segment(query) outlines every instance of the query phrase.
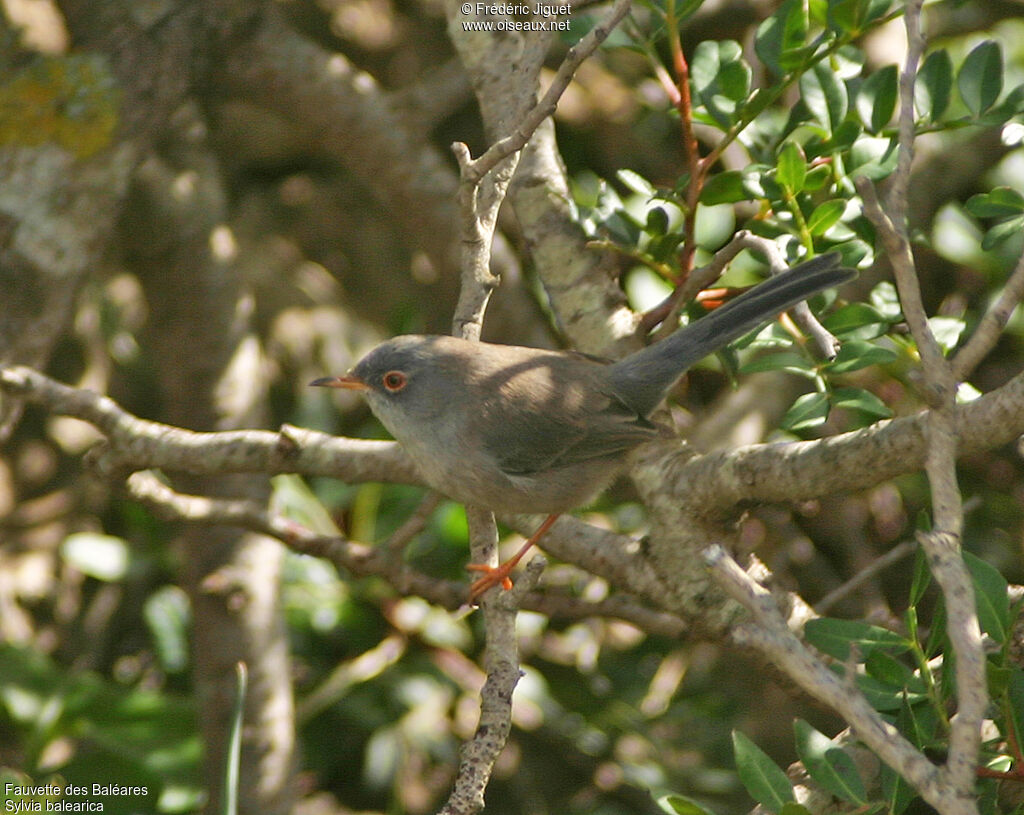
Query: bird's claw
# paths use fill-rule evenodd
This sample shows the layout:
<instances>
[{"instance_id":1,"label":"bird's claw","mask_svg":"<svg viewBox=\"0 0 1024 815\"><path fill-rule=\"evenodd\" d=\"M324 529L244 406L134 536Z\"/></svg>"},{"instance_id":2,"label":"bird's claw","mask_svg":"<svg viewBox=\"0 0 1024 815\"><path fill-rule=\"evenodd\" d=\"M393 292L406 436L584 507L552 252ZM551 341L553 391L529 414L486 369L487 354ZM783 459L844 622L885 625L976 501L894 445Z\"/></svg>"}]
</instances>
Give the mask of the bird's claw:
<instances>
[{"instance_id":1,"label":"bird's claw","mask_svg":"<svg viewBox=\"0 0 1024 815\"><path fill-rule=\"evenodd\" d=\"M495 567L479 564L469 564L465 567L471 571L482 572L483 575L472 583L469 590L469 603L473 604L490 588L501 585L504 590L510 590L514 585L509 575L517 561L513 560Z\"/></svg>"}]
</instances>

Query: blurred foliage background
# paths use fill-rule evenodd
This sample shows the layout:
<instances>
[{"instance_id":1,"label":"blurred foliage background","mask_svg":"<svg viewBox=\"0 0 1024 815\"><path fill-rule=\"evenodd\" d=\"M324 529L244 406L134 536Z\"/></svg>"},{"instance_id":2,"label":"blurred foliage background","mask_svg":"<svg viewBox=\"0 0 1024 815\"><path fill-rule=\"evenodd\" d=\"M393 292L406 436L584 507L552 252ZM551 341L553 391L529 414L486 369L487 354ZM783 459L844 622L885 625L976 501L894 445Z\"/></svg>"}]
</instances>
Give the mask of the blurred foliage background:
<instances>
[{"instance_id":1,"label":"blurred foliage background","mask_svg":"<svg viewBox=\"0 0 1024 815\"><path fill-rule=\"evenodd\" d=\"M140 416L191 425L187 393L170 393L157 371L175 363L179 331L195 331L196 293L153 286L140 269L163 233L138 230L138 221L153 218L150 187L183 194L203 181L175 155L197 127L215 160L227 218L201 238L230 258L243 276L257 359L242 360L240 374L269 382L263 427L287 423L366 438L383 435L363 404L306 388L314 376L341 372L379 339L405 331L446 331L457 292L457 278L437 263L369 185L291 122L253 104L229 98L167 122L163 167L150 167L121 218L119 240L77 294L73 323L54 348L46 370L57 379L106 393ZM0 778L146 785L146 796L100 796L108 813L182 813L203 807L204 767L222 760L202 750L193 676L195 615L184 578L191 552L176 525L167 524L82 467L82 456L99 437L88 425L29 407L1 451L0 468ZM758 661L721 644L649 635L624 621L560 620L524 612L519 619L525 675L516 692L514 731L488 792L488 813L621 815L659 811L654 797L675 790L735 813L751 807L732 767L731 730L740 729L783 765L795 759L791 723L799 715L830 736L843 725ZM432 812L449 793L460 741L475 728L482 675L480 622L401 595L379 578L353 579L317 559L286 552L279 574L294 696L296 812ZM582 68L555 115L559 143L582 217L594 212L595 236L624 212L622 239L650 248L652 189L675 189L686 164L677 118L643 51L666 45L643 27L658 16L641 3L631 23ZM988 223L965 207L971 196L1001 185L1024 190L1024 154L1002 126L940 128L921 140L911 203L927 309L969 325L1024 246L1020 234L982 251ZM456 138L478 152L486 145L470 88L455 59L437 0L283 0L276 5L291 27L327 50L339 52L421 122L441 155ZM742 543L813 604L912 533L927 492L916 474L866 491L792 508L756 508L743 520ZM1020 584L1024 474L1017 448L1010 446L964 459L959 476L969 506L965 546ZM311 523L336 524L356 540L381 541L414 511L423 493L415 488L276 477L270 499ZM1000 43L1008 88L1024 78L1024 22L1019 1L964 0L929 4L929 28L957 65L983 39ZM501 225L523 268L506 278L486 327L489 339L539 345L559 343L514 220ZM462 509L443 500L402 557L437 577L459 578L469 553ZM704 40L735 40L749 50L757 25L780 5L768 0L709 1L682 26L688 55ZM6 28L37 60L58 60L70 47L60 8L44 0L5 0ZM905 607L913 559L907 557L841 601L830 614L890 623ZM732 392L730 360L711 360L692 373L676 414L685 427L713 410ZM904 358L850 376L899 416L918 407L906 391ZM589 522L642 535L645 514L627 485L619 485L585 514ZM1020 369L1022 322L1019 316L972 381L981 391L1000 385ZM857 41L869 73L901 60L900 20L868 28ZM623 256L623 283L636 309L648 308L665 294L665 283L648 265ZM701 244L713 248L755 213L731 204L708 209ZM603 581L556 563L545 578L597 599L609 590ZM571 32L551 49L552 71L590 16L582 9ZM763 115L784 121L799 92L790 88ZM866 299L885 271L868 269L850 299ZM20 65L7 63L3 83L15 105ZM831 431L862 425L855 412L829 417ZM62 136L82 148L89 132Z\"/></svg>"}]
</instances>

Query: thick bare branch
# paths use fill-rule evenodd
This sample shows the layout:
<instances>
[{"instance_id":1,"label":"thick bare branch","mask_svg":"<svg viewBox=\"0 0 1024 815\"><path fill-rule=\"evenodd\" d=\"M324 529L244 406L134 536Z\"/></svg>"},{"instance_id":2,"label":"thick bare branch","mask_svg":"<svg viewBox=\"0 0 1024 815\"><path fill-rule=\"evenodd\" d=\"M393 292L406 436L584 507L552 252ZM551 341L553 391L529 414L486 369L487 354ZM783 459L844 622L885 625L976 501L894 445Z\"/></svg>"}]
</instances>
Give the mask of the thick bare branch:
<instances>
[{"instance_id":1,"label":"thick bare branch","mask_svg":"<svg viewBox=\"0 0 1024 815\"><path fill-rule=\"evenodd\" d=\"M745 501L790 501L796 496L810 498L863 489L904 473L919 471L925 464L927 410L916 415L879 422L869 427L820 440L779 444L758 444L696 457L684 451L663 482L667 490L695 511L714 515ZM1024 373L970 403L957 405L954 411L955 438L959 455L989 449L1011 441L1024 432Z\"/></svg>"},{"instance_id":2,"label":"thick bare branch","mask_svg":"<svg viewBox=\"0 0 1024 815\"><path fill-rule=\"evenodd\" d=\"M0 389L23 396L28 401L43 405L52 413L74 417L92 423L108 437L108 443L93 452L90 462L103 473L153 468L196 474L236 472L289 473L329 475L351 481L377 480L413 484L422 483L408 458L397 444L392 442L345 439L286 425L277 432L254 430L215 432L196 432L142 419L125 411L111 399L93 392L69 387L31 369L19 366L0 369Z\"/></svg>"}]
</instances>

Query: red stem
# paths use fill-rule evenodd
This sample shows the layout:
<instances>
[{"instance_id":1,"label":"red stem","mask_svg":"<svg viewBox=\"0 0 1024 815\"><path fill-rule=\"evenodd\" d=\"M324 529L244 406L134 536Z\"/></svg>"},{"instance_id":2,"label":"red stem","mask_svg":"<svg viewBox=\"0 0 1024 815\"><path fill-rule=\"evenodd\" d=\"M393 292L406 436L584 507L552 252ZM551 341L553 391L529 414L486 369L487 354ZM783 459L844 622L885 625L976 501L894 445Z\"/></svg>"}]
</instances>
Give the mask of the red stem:
<instances>
[{"instance_id":1,"label":"red stem","mask_svg":"<svg viewBox=\"0 0 1024 815\"><path fill-rule=\"evenodd\" d=\"M675 103L680 116L683 140L690 177L686 194L686 210L684 220L684 242L679 254L680 273L676 285L685 280L692 269L696 249L695 232L696 209L707 168L699 155L699 146L693 126L692 106L689 67L682 48L678 26L675 20L673 3L669 2L668 7L667 23L673 68L678 91Z\"/></svg>"}]
</instances>

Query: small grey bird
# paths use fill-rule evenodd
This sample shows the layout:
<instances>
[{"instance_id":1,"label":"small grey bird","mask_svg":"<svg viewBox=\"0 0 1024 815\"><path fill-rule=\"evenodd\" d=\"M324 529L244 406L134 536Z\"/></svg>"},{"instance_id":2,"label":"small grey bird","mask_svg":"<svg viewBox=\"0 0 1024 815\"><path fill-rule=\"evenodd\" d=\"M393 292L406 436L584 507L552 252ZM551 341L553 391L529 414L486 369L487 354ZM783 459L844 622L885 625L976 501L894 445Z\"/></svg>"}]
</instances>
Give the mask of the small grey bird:
<instances>
[{"instance_id":1,"label":"small grey bird","mask_svg":"<svg viewBox=\"0 0 1024 815\"><path fill-rule=\"evenodd\" d=\"M471 600L498 582L508 585L508 572L562 512L587 504L625 468L627 453L645 442L672 432L648 419L690 365L814 294L852 279L857 272L840 266L838 253L818 256L764 282L661 341L613 363L579 353L468 341L447 336L406 335L387 340L368 353L346 376L318 378L311 385L362 391L373 413L409 454L427 485L459 502L508 513L550 513L546 522L510 561L497 568L470 566L487 574L471 586Z\"/></svg>"}]
</instances>

